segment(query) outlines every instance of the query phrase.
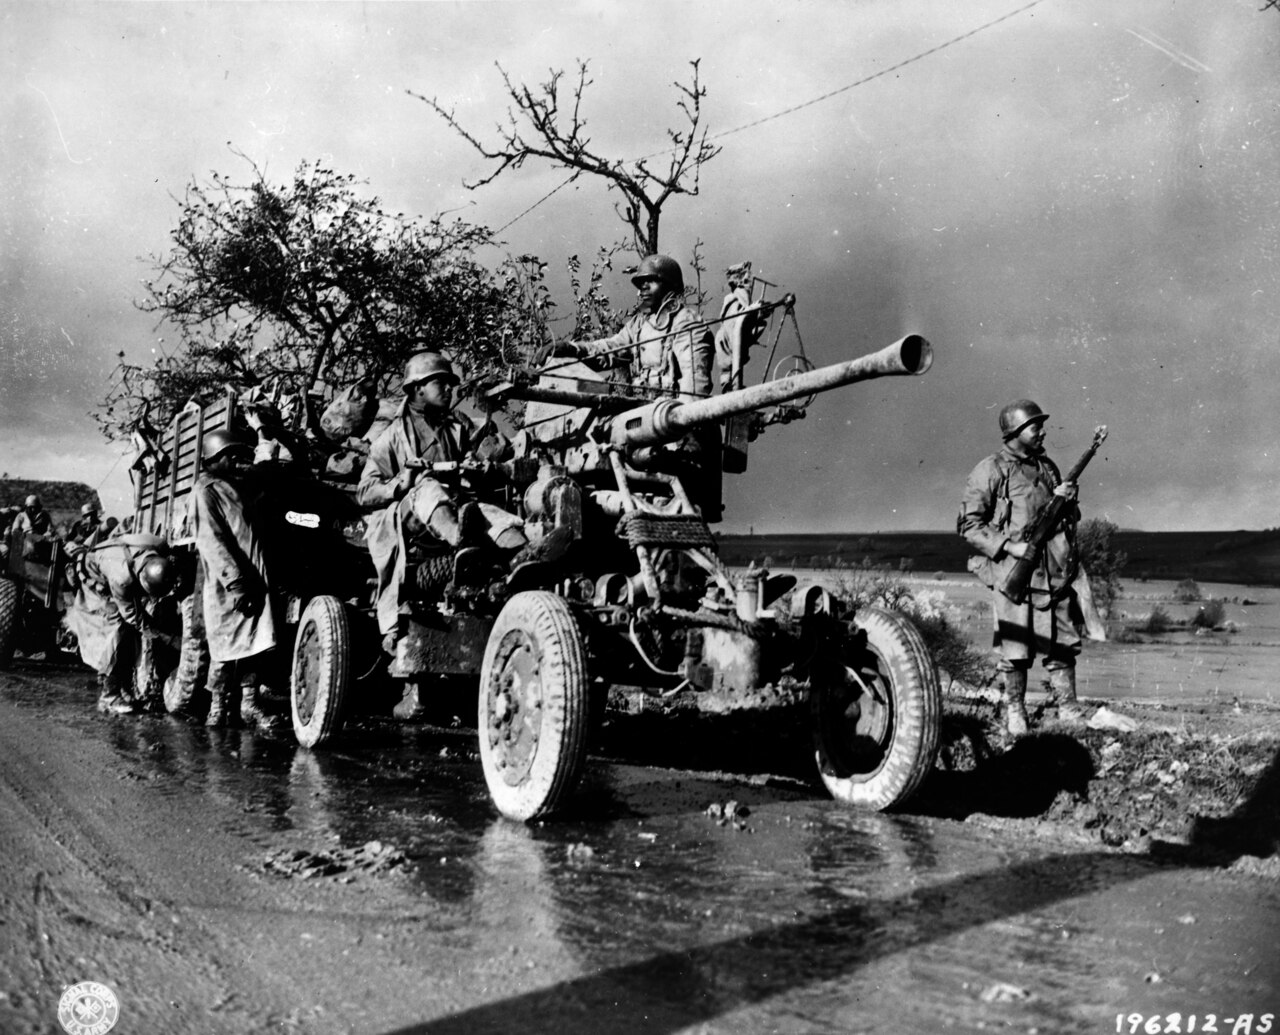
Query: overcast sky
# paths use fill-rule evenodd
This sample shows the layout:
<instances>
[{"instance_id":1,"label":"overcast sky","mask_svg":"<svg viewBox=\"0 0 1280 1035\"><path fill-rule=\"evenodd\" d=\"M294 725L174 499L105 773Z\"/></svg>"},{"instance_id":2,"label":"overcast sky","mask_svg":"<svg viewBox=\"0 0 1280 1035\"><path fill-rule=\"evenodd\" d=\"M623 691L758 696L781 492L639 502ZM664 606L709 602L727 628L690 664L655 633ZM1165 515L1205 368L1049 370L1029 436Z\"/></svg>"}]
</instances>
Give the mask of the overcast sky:
<instances>
[{"instance_id":1,"label":"overcast sky","mask_svg":"<svg viewBox=\"0 0 1280 1035\"><path fill-rule=\"evenodd\" d=\"M952 526L966 472L999 444L995 418L1003 402L1029 395L1050 412L1048 449L1065 470L1105 422L1112 435L1082 480L1085 512L1148 531L1280 526L1280 446L1275 435L1280 363L1280 13L1256 0L1040 0L755 2L532 3L9 3L1 7L3 115L0 329L0 470L16 476L81 480L100 490L110 512L129 511L128 457L101 438L89 417L121 350L136 361L151 355L164 331L135 309L148 256L165 251L185 184L214 172L249 178L235 147L281 182L306 158L358 176L393 209L427 217L453 209L470 221L501 228L559 183L564 174L533 163L474 193L461 187L486 167L412 92L437 98L481 133L502 118L507 105L495 60L519 82L589 59L594 80L584 107L595 147L619 158L660 150L689 61L700 57L708 126L714 135L805 105L723 139L724 152L704 170L701 196L670 201L662 219L663 248L684 262L700 239L718 300L722 268L742 260L796 296L805 350L820 365L874 351L913 331L933 341L937 360L927 376L859 383L817 400L805 422L771 430L727 490L727 531L946 529ZM610 194L582 179L503 231L510 252L539 254L553 269L622 235ZM619 275L615 303L634 298Z\"/></svg>"}]
</instances>

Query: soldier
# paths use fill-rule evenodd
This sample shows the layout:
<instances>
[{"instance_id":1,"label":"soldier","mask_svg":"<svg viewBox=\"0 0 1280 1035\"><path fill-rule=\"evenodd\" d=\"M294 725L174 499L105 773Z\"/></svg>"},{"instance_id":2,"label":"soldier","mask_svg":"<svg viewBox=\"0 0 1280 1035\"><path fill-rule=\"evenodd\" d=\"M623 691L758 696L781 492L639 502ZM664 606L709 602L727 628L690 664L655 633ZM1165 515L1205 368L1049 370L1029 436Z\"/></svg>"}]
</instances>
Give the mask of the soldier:
<instances>
[{"instance_id":1,"label":"soldier","mask_svg":"<svg viewBox=\"0 0 1280 1035\"><path fill-rule=\"evenodd\" d=\"M715 351L710 332L706 327L697 327L699 317L684 304L684 283L680 263L666 255L649 255L642 260L631 279L639 295L639 311L614 335L593 341L560 343L555 354L602 362L606 365L623 365L630 360L632 383L687 397L702 397L710 394Z\"/></svg>"},{"instance_id":2,"label":"soldier","mask_svg":"<svg viewBox=\"0 0 1280 1035\"><path fill-rule=\"evenodd\" d=\"M90 547L94 546L104 538L103 529L100 514L95 503L89 502L82 505L79 518L70 526L67 536L68 542L74 543Z\"/></svg>"},{"instance_id":3,"label":"soldier","mask_svg":"<svg viewBox=\"0 0 1280 1035\"><path fill-rule=\"evenodd\" d=\"M1029 551L1024 538L1055 495L1075 502L1078 488L1072 483L1063 483L1058 468L1044 454L1044 424L1049 415L1031 400L1022 399L1005 406L998 417L1004 448L981 461L968 476L957 529L976 552L968 566L993 591L994 643L1004 684L1008 732L1017 737L1027 732L1028 720L1025 705L1028 669L1037 655L1042 656L1061 718L1079 719L1074 670L1082 642L1073 612L1078 612L1074 586L1078 565L1074 539L1078 508L1068 507L1058 531L1047 543L1025 602L1017 605L996 588L1006 573Z\"/></svg>"},{"instance_id":4,"label":"soldier","mask_svg":"<svg viewBox=\"0 0 1280 1035\"><path fill-rule=\"evenodd\" d=\"M75 559L76 593L68 618L77 636L81 659L100 674L98 710L113 714L128 714L144 710L163 711L163 702L153 694L135 695L133 675L144 637L173 641L173 634L158 623L148 605L171 594L177 585L177 572L162 538L146 534L127 536L78 552ZM159 680L147 680L152 687L161 685Z\"/></svg>"},{"instance_id":5,"label":"soldier","mask_svg":"<svg viewBox=\"0 0 1280 1035\"><path fill-rule=\"evenodd\" d=\"M367 508L380 508L366 517L366 537L378 575L377 613L384 649L394 656L402 607L401 589L406 576L406 541L424 534L453 548L490 542L515 564L528 560L551 560L564 546L557 542L530 547L519 518L490 503L458 503L443 482L431 474L432 463L462 460L477 447L478 431L469 420L452 412L452 390L458 379L446 357L434 351L414 353L407 362L402 383L407 396L393 421L372 445L356 492L359 503Z\"/></svg>"},{"instance_id":6,"label":"soldier","mask_svg":"<svg viewBox=\"0 0 1280 1035\"><path fill-rule=\"evenodd\" d=\"M43 507L40 497L34 494L30 494L25 498L23 510L18 513L12 524L12 529L48 539L53 533L51 516Z\"/></svg>"},{"instance_id":7,"label":"soldier","mask_svg":"<svg viewBox=\"0 0 1280 1035\"><path fill-rule=\"evenodd\" d=\"M194 536L199 557L206 636L211 660L207 684L211 699L206 725L211 727L236 726L244 720L265 721L257 702L258 678L277 642L266 563L250 510L253 498L246 485L244 475L252 460L252 446L233 431L219 429L204 435L201 448L202 472L192 492Z\"/></svg>"}]
</instances>

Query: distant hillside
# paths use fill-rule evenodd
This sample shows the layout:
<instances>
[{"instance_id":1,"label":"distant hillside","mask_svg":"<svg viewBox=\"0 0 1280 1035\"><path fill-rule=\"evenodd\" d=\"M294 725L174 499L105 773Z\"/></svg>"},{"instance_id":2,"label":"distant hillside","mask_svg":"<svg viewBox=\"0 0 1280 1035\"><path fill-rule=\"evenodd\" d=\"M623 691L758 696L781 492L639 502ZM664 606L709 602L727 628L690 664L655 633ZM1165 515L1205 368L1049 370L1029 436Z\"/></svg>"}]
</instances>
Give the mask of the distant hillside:
<instances>
[{"instance_id":1,"label":"distant hillside","mask_svg":"<svg viewBox=\"0 0 1280 1035\"><path fill-rule=\"evenodd\" d=\"M858 566L868 559L873 565L897 569L905 563L916 573L963 572L968 554L967 546L955 532L899 532L891 533L830 533L754 536L725 534L719 537L721 556L730 564L764 563L779 567L815 567ZM1255 585L1280 585L1280 529L1261 531L1201 532L1150 532L1120 531L1115 543L1129 558L1122 575L1130 578L1193 579L1212 582L1231 582Z\"/></svg>"},{"instance_id":2,"label":"distant hillside","mask_svg":"<svg viewBox=\"0 0 1280 1035\"><path fill-rule=\"evenodd\" d=\"M92 502L101 507L101 502L96 491L83 483L10 478L0 479L0 507L13 505L22 506L27 496L33 494L39 496L45 509L49 511L56 524L65 525L77 519L84 503Z\"/></svg>"}]
</instances>

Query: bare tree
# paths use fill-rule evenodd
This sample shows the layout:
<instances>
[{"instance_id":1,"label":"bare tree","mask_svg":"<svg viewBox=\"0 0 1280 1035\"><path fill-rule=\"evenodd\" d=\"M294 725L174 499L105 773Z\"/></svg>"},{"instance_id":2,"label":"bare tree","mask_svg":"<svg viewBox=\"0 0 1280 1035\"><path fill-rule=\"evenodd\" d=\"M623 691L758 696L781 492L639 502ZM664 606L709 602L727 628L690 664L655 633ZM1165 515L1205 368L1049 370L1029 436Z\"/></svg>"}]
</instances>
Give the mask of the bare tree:
<instances>
[{"instance_id":1,"label":"bare tree","mask_svg":"<svg viewBox=\"0 0 1280 1035\"><path fill-rule=\"evenodd\" d=\"M642 255L659 251L659 223L664 204L675 194L695 196L699 193L701 167L719 154L722 148L708 141L701 105L707 93L699 79L699 60L692 60L690 82L673 84L679 93L677 104L685 124L665 130L670 146L657 153L627 160L606 157L593 149L583 111L584 93L594 80L588 79L588 63L579 60L576 82L566 91L564 70L549 70L550 78L535 89L515 84L501 65L497 65L514 108L508 108L506 123L496 126L497 143L486 144L459 123L453 110L444 108L437 100L408 91L433 109L444 121L495 166L475 182L463 182L466 187L473 190L491 183L509 169L519 169L530 158L540 158L571 172L571 179L585 173L606 179L609 188L624 195L614 209L632 231L635 248ZM661 159L662 169L650 163Z\"/></svg>"}]
</instances>

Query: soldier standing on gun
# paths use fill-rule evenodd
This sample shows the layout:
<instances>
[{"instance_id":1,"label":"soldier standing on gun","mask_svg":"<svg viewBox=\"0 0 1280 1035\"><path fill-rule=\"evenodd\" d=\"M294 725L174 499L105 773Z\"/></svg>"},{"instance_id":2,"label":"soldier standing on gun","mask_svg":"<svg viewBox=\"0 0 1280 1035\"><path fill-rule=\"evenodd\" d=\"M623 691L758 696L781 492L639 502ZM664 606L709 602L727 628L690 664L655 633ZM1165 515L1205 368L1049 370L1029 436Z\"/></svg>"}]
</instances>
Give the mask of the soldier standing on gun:
<instances>
[{"instance_id":1,"label":"soldier standing on gun","mask_svg":"<svg viewBox=\"0 0 1280 1035\"><path fill-rule=\"evenodd\" d=\"M1041 656L1048 671L1052 694L1063 719L1079 719L1074 670L1082 642L1072 613L1075 606L1074 580L1078 569L1074 538L1078 509L1069 506L1058 529L1048 541L1024 602L1018 605L997 589L1003 577L1030 549L1026 537L1055 495L1075 502L1077 485L1062 481L1058 468L1044 454L1044 424L1049 415L1031 400L1022 399L1005 406L998 419L1005 447L980 462L968 476L957 529L976 552L968 566L993 591L994 643L1003 680L1008 732L1017 737L1028 731L1025 701L1028 671L1036 656Z\"/></svg>"}]
</instances>

